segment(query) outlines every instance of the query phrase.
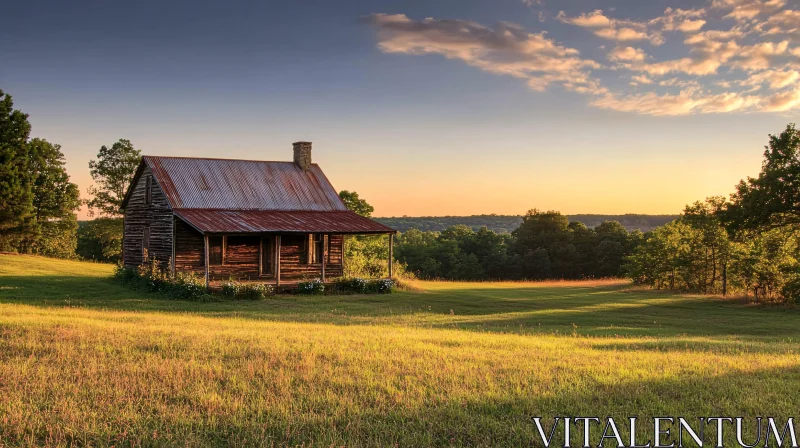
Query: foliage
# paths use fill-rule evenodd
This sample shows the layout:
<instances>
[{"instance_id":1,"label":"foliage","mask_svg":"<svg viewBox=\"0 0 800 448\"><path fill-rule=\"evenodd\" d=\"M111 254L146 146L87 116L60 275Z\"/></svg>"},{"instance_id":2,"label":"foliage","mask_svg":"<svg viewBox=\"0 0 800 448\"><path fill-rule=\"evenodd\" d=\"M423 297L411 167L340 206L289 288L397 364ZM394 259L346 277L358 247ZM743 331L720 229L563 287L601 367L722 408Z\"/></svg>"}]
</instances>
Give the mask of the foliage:
<instances>
[{"instance_id":1,"label":"foliage","mask_svg":"<svg viewBox=\"0 0 800 448\"><path fill-rule=\"evenodd\" d=\"M323 282L319 279L311 279L313 280L298 283L298 292L301 294L312 294L316 295L323 294L325 290L325 286Z\"/></svg>"},{"instance_id":2,"label":"foliage","mask_svg":"<svg viewBox=\"0 0 800 448\"><path fill-rule=\"evenodd\" d=\"M89 221L83 221L78 223L77 237L77 255L84 260L90 260L106 262L117 262L121 260L122 250L123 228L123 223L121 218L99 218Z\"/></svg>"},{"instance_id":3,"label":"foliage","mask_svg":"<svg viewBox=\"0 0 800 448\"><path fill-rule=\"evenodd\" d=\"M356 277L354 278L344 278L338 279L333 283L332 288L325 291L334 294L363 294L386 293L391 293L395 286L395 282L390 279L365 279Z\"/></svg>"},{"instance_id":4,"label":"foliage","mask_svg":"<svg viewBox=\"0 0 800 448\"><path fill-rule=\"evenodd\" d=\"M374 207L369 204L366 200L360 198L357 192L344 190L339 193L339 196L347 208L352 211L361 216L367 217L371 217L372 212L374 211Z\"/></svg>"},{"instance_id":5,"label":"foliage","mask_svg":"<svg viewBox=\"0 0 800 448\"><path fill-rule=\"evenodd\" d=\"M39 235L28 243L26 252L62 258L74 258L77 245L77 221L75 213L80 207L79 191L77 185L71 182L65 168L65 161L60 145L50 143L42 139L34 138L29 143L30 168L33 174L32 201L36 223L40 230Z\"/></svg>"},{"instance_id":6,"label":"foliage","mask_svg":"<svg viewBox=\"0 0 800 448\"><path fill-rule=\"evenodd\" d=\"M466 225L476 232L484 227L497 233L503 234L510 233L522 223L522 215L505 215L489 214L487 215L414 217L409 216L395 217L382 217L373 219L399 231L404 233L412 229L441 232L447 228L458 225ZM617 221L627 230L631 231L638 230L645 232L667 223L677 218L677 215L654 215L634 214L612 215L586 214L569 215L570 220L580 222L590 228L595 228L607 221Z\"/></svg>"},{"instance_id":7,"label":"foliage","mask_svg":"<svg viewBox=\"0 0 800 448\"><path fill-rule=\"evenodd\" d=\"M195 301L201 300L207 295L204 279L189 273L179 273L173 277L168 271L161 268L157 260L153 259L148 263L143 264L135 268L129 268L122 265L117 265L112 276L123 284L145 289L150 292L158 292L175 299Z\"/></svg>"},{"instance_id":8,"label":"foliage","mask_svg":"<svg viewBox=\"0 0 800 448\"><path fill-rule=\"evenodd\" d=\"M687 207L679 220L661 227L650 233L629 259L627 266L629 276L637 283L661 289L681 290L711 294L726 294L733 291L743 294L752 294L753 300L794 300L793 280L800 270L797 236L793 232L783 229L775 229L757 234L753 234L742 240L731 239L723 226L718 213L725 206L723 198L714 197Z\"/></svg>"},{"instance_id":9,"label":"foliage","mask_svg":"<svg viewBox=\"0 0 800 448\"><path fill-rule=\"evenodd\" d=\"M76 216L73 213L60 219L49 220L40 223L40 233L33 248L33 253L50 257L63 258L69 259L78 257L76 253L78 244L77 235L78 224Z\"/></svg>"},{"instance_id":10,"label":"foliage","mask_svg":"<svg viewBox=\"0 0 800 448\"><path fill-rule=\"evenodd\" d=\"M396 258L405 264L407 269L420 278L464 280L509 279L586 278L622 276L621 267L625 258L641 239L641 232L629 232L617 222L604 222L593 230L556 212L541 212L532 209L523 222L512 234L499 234L483 227L476 232L464 225L450 227L441 232L423 232L413 228L399 236L396 251Z\"/></svg>"},{"instance_id":11,"label":"foliage","mask_svg":"<svg viewBox=\"0 0 800 448\"><path fill-rule=\"evenodd\" d=\"M388 238L383 235L346 235L344 238L344 255L345 259L344 268L344 277L353 277L379 278L388 276ZM402 274L402 266L395 265L395 274Z\"/></svg>"},{"instance_id":12,"label":"foliage","mask_svg":"<svg viewBox=\"0 0 800 448\"><path fill-rule=\"evenodd\" d=\"M261 283L242 283L231 279L221 284L221 293L231 298L251 300L260 300L275 294L274 286Z\"/></svg>"},{"instance_id":13,"label":"foliage","mask_svg":"<svg viewBox=\"0 0 800 448\"><path fill-rule=\"evenodd\" d=\"M89 188L89 194L94 197L86 202L92 215L98 211L101 216L114 217L121 216L120 206L131 181L140 162L141 151L135 148L129 140L121 139L108 148L104 145L100 148L96 159L89 162L90 173L96 185Z\"/></svg>"},{"instance_id":14,"label":"foliage","mask_svg":"<svg viewBox=\"0 0 800 448\"><path fill-rule=\"evenodd\" d=\"M13 108L12 97L0 90L0 193L0 250L9 251L16 251L24 239L30 240L36 237L38 231L33 214L33 173L30 166L28 138L31 128L27 115Z\"/></svg>"},{"instance_id":15,"label":"foliage","mask_svg":"<svg viewBox=\"0 0 800 448\"><path fill-rule=\"evenodd\" d=\"M737 185L735 193L731 195L731 200L719 214L731 233L745 232L776 228L797 227L800 223L800 133L792 123L779 135L770 135L768 145L765 150L761 172L757 178L748 178Z\"/></svg>"}]
</instances>

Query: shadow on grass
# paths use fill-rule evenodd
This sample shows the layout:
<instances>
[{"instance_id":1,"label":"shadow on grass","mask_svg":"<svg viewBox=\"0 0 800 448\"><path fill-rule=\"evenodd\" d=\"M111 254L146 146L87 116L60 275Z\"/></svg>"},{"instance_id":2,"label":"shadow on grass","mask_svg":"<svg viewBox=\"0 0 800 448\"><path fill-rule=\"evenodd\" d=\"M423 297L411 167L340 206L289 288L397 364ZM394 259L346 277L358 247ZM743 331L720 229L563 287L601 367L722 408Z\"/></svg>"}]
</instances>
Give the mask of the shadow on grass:
<instances>
[{"instance_id":1,"label":"shadow on grass","mask_svg":"<svg viewBox=\"0 0 800 448\"><path fill-rule=\"evenodd\" d=\"M800 313L792 309L748 307L734 301L694 296L684 296L628 290L625 285L583 287L578 285L552 286L489 287L438 289L422 293L402 291L391 295L281 296L262 301L225 301L201 303L175 300L122 285L109 278L73 276L2 276L0 280L0 302L49 307L78 307L127 311L178 312L213 317L230 317L265 320L338 324L384 324L494 332L572 334L587 336L704 336L745 338L753 340L800 340ZM680 341L671 347L655 344L627 348L633 350L680 350Z\"/></svg>"}]
</instances>

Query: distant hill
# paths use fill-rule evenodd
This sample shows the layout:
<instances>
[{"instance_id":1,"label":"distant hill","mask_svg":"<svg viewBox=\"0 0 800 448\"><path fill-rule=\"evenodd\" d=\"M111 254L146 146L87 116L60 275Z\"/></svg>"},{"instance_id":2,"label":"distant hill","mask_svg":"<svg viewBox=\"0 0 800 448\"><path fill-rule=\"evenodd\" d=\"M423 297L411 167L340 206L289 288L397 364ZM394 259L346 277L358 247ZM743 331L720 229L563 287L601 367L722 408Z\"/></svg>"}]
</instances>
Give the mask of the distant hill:
<instances>
[{"instance_id":1,"label":"distant hill","mask_svg":"<svg viewBox=\"0 0 800 448\"><path fill-rule=\"evenodd\" d=\"M522 221L522 217L515 215L473 215L469 216L412 217L394 217L374 218L375 220L402 232L415 228L425 231L441 231L448 227L461 224L469 226L475 230L485 226L491 230L501 233L509 233L516 229ZM614 215L578 214L569 216L570 221L579 221L590 227L594 227L607 220L617 220L628 230L639 230L646 232L673 220L679 215L654 215L634 214Z\"/></svg>"}]
</instances>

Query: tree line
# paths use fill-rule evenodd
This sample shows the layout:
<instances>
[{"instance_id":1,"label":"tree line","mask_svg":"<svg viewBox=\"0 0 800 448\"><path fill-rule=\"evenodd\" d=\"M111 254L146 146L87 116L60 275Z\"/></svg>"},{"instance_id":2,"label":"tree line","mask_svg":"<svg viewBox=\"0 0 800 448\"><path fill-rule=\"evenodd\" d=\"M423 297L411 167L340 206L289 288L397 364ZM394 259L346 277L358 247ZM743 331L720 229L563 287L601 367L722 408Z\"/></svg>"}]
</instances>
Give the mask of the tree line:
<instances>
[{"instance_id":1,"label":"tree line","mask_svg":"<svg viewBox=\"0 0 800 448\"><path fill-rule=\"evenodd\" d=\"M28 115L14 108L12 97L0 89L0 251L34 254L62 258L80 258L111 262L118 261L121 253L122 223L119 207L139 162L140 154L128 140L121 140L110 147L102 146L97 159L90 161L89 166L95 185L88 190L91 199L81 200L78 186L71 182L65 167L65 158L60 145L41 138L31 138L32 127ZM78 223L76 213L86 203L91 215L99 215L99 219Z\"/></svg>"},{"instance_id":2,"label":"tree line","mask_svg":"<svg viewBox=\"0 0 800 448\"><path fill-rule=\"evenodd\" d=\"M627 263L626 273L635 283L662 289L678 290L727 295L732 292L747 295L757 301L771 300L796 301L800 299L800 189L800 131L791 123L780 135L770 135L763 156L762 169L757 177L741 180L729 198L713 197L687 206L680 218L645 235L644 243L637 247Z\"/></svg>"}]
</instances>

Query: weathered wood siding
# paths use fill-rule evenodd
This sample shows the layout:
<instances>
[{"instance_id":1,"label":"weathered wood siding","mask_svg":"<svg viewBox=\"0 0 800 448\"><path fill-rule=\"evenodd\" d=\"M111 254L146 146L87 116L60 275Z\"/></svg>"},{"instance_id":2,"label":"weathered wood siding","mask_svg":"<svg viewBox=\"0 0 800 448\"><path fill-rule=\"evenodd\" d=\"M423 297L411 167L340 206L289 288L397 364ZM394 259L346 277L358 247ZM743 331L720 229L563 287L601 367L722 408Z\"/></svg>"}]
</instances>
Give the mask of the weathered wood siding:
<instances>
[{"instance_id":1,"label":"weathered wood siding","mask_svg":"<svg viewBox=\"0 0 800 448\"><path fill-rule=\"evenodd\" d=\"M168 268L172 252L173 214L163 192L154 178L152 182L152 190L151 203L147 204L145 200L147 177L152 175L149 167L145 167L133 190L125 212L123 250L124 263L126 267L135 267L141 265L144 261L143 241L146 229L149 229L149 243L148 256L159 261L164 268Z\"/></svg>"},{"instance_id":2,"label":"weathered wood siding","mask_svg":"<svg viewBox=\"0 0 800 448\"><path fill-rule=\"evenodd\" d=\"M232 278L243 280L263 279L265 281L274 281L274 276L270 274L259 275L259 254L260 236L231 236L227 237L224 265L210 265L210 276L212 280L225 280ZM192 272L198 275L204 275L204 242L202 234L178 218L176 228L176 272ZM281 280L294 280L306 278L316 278L321 276L321 264L301 264L301 251L306 250L304 239L308 239L307 235L290 235L281 236ZM342 262L343 240L342 235L331 235L329 239L329 261L326 266L326 277L331 278L342 275ZM274 235L264 235L274 245Z\"/></svg>"},{"instance_id":3,"label":"weathered wood siding","mask_svg":"<svg viewBox=\"0 0 800 448\"><path fill-rule=\"evenodd\" d=\"M175 262L176 272L192 272L204 275L204 239L202 234L182 220L177 218L175 230L176 235Z\"/></svg>"}]
</instances>

